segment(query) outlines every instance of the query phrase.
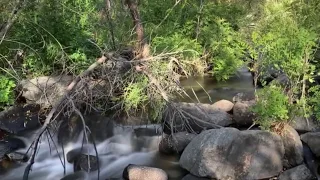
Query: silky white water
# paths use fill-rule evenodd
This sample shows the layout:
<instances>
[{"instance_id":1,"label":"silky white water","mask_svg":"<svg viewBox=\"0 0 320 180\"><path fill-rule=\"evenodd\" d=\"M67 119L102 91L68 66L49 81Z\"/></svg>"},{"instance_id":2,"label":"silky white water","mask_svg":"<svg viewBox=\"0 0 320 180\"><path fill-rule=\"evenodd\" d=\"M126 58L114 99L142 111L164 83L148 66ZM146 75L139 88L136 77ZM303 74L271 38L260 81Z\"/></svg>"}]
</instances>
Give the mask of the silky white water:
<instances>
[{"instance_id":1,"label":"silky white water","mask_svg":"<svg viewBox=\"0 0 320 180\"><path fill-rule=\"evenodd\" d=\"M158 147L161 137L159 136L145 136L137 137L134 135L132 127L117 127L113 129L115 135L96 145L100 164L100 179L121 179L124 168L129 164L133 164L157 167L168 167L177 165L177 160L167 160L159 158ZM58 146L58 153L51 140L49 147L47 136L43 136L39 144L39 148L31 171L29 175L29 180L45 180L60 179L69 174L73 174L73 165L65 160L66 163L65 168L66 174L64 174L64 167L62 166L63 156L66 158L67 153L74 149L81 148L83 137L81 134L76 142L71 143L64 145L64 153L62 152L62 148ZM16 168L10 170L7 174L0 176L0 179L7 180L15 180L22 179L27 163L25 163ZM84 154L96 155L95 151L92 144L84 147ZM98 171L91 172L86 179L98 179ZM33 139L32 135L28 137L18 137L25 141L28 146L30 145ZM27 148L25 149L21 149L17 152L26 152Z\"/></svg>"}]
</instances>

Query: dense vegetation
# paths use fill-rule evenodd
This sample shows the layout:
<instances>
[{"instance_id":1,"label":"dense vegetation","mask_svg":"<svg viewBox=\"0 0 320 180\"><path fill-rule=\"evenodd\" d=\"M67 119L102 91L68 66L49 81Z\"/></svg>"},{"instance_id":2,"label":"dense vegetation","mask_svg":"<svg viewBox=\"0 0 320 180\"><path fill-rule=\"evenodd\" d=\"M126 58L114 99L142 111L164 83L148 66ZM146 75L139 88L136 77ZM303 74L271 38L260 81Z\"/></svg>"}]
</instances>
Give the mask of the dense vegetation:
<instances>
[{"instance_id":1,"label":"dense vegetation","mask_svg":"<svg viewBox=\"0 0 320 180\"><path fill-rule=\"evenodd\" d=\"M267 76L270 67L282 72L288 77L289 81L286 85L274 83L257 94L258 98L257 106L253 110L261 116L256 121L267 129L271 127L273 123L291 120L297 114L291 112L297 112L307 117L314 114L320 119L320 89L314 78L319 75L320 66L317 55L320 30L320 4L317 0L253 1L242 0L238 1L168 0L140 0L136 2L129 0L124 1L82 0L42 0L38 1L30 0L18 0L14 1L2 0L0 4L1 9L0 16L1 33L0 50L0 67L1 71L0 86L0 106L6 106L14 103L14 96L12 92L19 80L26 78L64 73L76 75L83 71L99 57L101 52L120 51L127 48L135 47L136 38L133 28L134 23L127 5L131 2L137 5L144 30L145 41L150 45L150 57L155 57L148 65L153 77L157 77L159 82L168 82L174 83L179 76L202 75L207 72L218 80L223 81L235 74L237 69L244 65L255 64L250 67L255 74L255 79ZM126 111L130 113L143 109L147 106L151 107L152 117L157 118L165 100L163 93L149 87L150 77L144 74L134 73L123 84L123 91L119 97L114 97L112 101L122 102ZM169 95L177 91L169 84L161 85ZM5 26L11 22L12 26L6 31Z\"/></svg>"}]
</instances>

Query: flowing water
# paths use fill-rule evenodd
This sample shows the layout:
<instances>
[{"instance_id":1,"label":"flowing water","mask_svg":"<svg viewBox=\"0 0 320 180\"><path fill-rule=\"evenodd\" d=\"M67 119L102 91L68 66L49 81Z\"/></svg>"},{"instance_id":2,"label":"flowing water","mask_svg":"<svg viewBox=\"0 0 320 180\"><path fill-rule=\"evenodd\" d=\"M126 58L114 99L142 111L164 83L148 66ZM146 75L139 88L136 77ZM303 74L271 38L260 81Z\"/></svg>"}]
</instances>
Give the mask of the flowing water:
<instances>
[{"instance_id":1,"label":"flowing water","mask_svg":"<svg viewBox=\"0 0 320 180\"><path fill-rule=\"evenodd\" d=\"M114 127L114 136L102 142L97 142L97 148L100 165L100 179L121 179L123 170L128 164L132 164L143 165L161 168L167 172L170 180L179 180L187 173L179 167L178 161L179 157L175 156L165 156L158 153L158 145L162 136L156 133L152 135L136 136L132 127ZM234 95L240 92L253 92L252 79L251 75L247 69L240 69L236 76L225 82L218 83L209 77L193 77L182 81L181 84L189 95L189 97L185 96L180 98L179 101L194 102L211 103L221 99L231 100ZM73 173L73 164L66 161L65 168L62 165L64 162L63 158L72 150L81 147L83 138L79 137L78 141L64 145L64 153L61 147L58 147L58 152L54 147L53 143L44 136L39 145L39 149L33 165L32 170L29 175L29 180L45 180L60 179L66 175ZM22 164L17 167L10 170L7 174L0 176L0 179L7 180L13 180L22 179L26 164ZM28 148L33 139L34 134L30 134L20 138L24 140ZM95 151L92 145L86 148L85 154L96 155ZM94 171L89 174L87 178L97 180L98 172ZM148 128L159 129L159 125L149 125ZM17 151L20 152L26 152L27 148ZM56 143L56 137L53 137Z\"/></svg>"}]
</instances>

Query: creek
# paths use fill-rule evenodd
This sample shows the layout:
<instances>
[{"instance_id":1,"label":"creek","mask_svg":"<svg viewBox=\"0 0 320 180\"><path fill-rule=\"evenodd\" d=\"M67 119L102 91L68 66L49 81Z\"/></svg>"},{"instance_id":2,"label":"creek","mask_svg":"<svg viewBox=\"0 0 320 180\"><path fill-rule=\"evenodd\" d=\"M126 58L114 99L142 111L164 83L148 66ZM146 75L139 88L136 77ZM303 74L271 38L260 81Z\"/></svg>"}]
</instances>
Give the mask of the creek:
<instances>
[{"instance_id":1,"label":"creek","mask_svg":"<svg viewBox=\"0 0 320 180\"><path fill-rule=\"evenodd\" d=\"M170 180L180 180L186 173L179 165L179 157L175 156L169 156L161 155L158 151L158 145L161 139L161 129L160 125L150 125L146 126L115 126L113 136L101 142L97 142L97 148L100 165L100 179L121 179L123 170L128 164L134 164L143 165L161 168L167 172ZM215 82L212 78L207 76L203 77L192 77L182 80L180 84L186 91L189 96L180 97L178 101L191 102L211 103L223 99L232 100L233 96L240 92L253 92L252 77L250 73L247 69L239 69L238 74L225 82ZM40 147L38 151L31 171L29 175L29 180L45 180L60 179L69 174L74 173L73 164L65 161L65 174L62 164L64 161L63 156L66 157L69 152L74 149L81 148L83 138L81 135L77 141L64 145L64 153L61 147L57 147L58 151L53 147L52 141L49 141L45 135L39 144ZM0 175L0 179L7 180L13 180L22 179L23 174L27 163L26 163L14 168L4 175ZM24 140L28 148L35 134L31 133L19 138ZM154 129L154 133L149 133L141 135L135 134L135 129ZM92 145L85 148L87 154L96 155L94 148ZM88 179L97 179L98 171L90 172ZM27 148L18 150L18 152L26 152ZM57 137L55 136L53 138L57 143ZM195 98L194 94L198 95Z\"/></svg>"}]
</instances>

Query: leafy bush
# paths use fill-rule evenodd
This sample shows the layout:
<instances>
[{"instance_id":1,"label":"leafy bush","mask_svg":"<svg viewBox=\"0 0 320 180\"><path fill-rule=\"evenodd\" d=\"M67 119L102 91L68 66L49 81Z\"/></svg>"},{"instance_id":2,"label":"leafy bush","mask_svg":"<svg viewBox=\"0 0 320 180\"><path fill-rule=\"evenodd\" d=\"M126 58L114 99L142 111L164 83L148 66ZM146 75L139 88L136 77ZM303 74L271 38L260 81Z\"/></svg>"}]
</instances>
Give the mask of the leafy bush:
<instances>
[{"instance_id":1,"label":"leafy bush","mask_svg":"<svg viewBox=\"0 0 320 180\"><path fill-rule=\"evenodd\" d=\"M10 105L14 103L14 97L13 90L16 85L15 86L15 82L4 76L0 77L0 108L4 108L2 107Z\"/></svg>"},{"instance_id":2,"label":"leafy bush","mask_svg":"<svg viewBox=\"0 0 320 180\"><path fill-rule=\"evenodd\" d=\"M252 108L252 110L257 116L257 120L256 118L255 123L259 124L261 128L267 130L271 130L271 127L277 123L286 122L289 120L289 115L288 115L290 107L289 108L288 98L283 92L281 88L274 86L268 86L263 89L259 90L257 94L258 95L258 99L256 103Z\"/></svg>"},{"instance_id":3,"label":"leafy bush","mask_svg":"<svg viewBox=\"0 0 320 180\"><path fill-rule=\"evenodd\" d=\"M308 92L311 96L308 99L309 105L310 105L312 110L315 115L317 120L320 120L320 85L316 86L314 86L309 89Z\"/></svg>"}]
</instances>

